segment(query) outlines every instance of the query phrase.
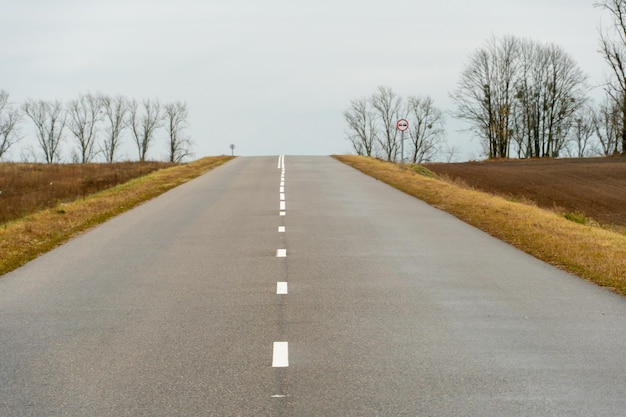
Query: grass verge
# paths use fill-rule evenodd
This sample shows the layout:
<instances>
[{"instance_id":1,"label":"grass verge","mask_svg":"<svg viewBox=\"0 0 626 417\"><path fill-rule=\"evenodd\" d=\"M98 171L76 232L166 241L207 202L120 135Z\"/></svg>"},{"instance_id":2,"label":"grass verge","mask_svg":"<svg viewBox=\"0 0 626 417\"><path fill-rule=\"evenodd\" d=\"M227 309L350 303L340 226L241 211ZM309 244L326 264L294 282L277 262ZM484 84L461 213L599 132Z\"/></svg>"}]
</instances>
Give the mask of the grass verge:
<instances>
[{"instance_id":1,"label":"grass verge","mask_svg":"<svg viewBox=\"0 0 626 417\"><path fill-rule=\"evenodd\" d=\"M163 193L196 177L232 159L229 155L204 158L190 163L161 170L76 201L59 205L53 208L42 210L15 221L8 222L0 227L0 275L15 269L29 261L63 243L82 232Z\"/></svg>"},{"instance_id":2,"label":"grass verge","mask_svg":"<svg viewBox=\"0 0 626 417\"><path fill-rule=\"evenodd\" d=\"M596 226L582 224L569 220L554 212L474 190L425 175L411 167L384 162L370 158L346 155L335 158L410 195L418 198L433 206L445 211L470 224L542 260L626 296L626 236Z\"/></svg>"}]
</instances>

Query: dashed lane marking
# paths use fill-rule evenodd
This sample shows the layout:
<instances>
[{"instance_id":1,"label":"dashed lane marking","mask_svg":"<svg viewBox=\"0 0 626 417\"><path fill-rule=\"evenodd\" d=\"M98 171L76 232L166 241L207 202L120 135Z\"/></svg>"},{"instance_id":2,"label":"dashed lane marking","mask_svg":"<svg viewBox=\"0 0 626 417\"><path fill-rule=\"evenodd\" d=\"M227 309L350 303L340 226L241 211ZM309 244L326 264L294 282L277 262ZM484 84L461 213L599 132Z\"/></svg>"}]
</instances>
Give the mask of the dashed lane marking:
<instances>
[{"instance_id":1,"label":"dashed lane marking","mask_svg":"<svg viewBox=\"0 0 626 417\"><path fill-rule=\"evenodd\" d=\"M274 342L273 349L273 356L272 367L289 367L288 354L288 342Z\"/></svg>"},{"instance_id":2,"label":"dashed lane marking","mask_svg":"<svg viewBox=\"0 0 626 417\"><path fill-rule=\"evenodd\" d=\"M288 283L286 282L277 282L277 292L275 292L279 295L284 295L288 294Z\"/></svg>"}]
</instances>

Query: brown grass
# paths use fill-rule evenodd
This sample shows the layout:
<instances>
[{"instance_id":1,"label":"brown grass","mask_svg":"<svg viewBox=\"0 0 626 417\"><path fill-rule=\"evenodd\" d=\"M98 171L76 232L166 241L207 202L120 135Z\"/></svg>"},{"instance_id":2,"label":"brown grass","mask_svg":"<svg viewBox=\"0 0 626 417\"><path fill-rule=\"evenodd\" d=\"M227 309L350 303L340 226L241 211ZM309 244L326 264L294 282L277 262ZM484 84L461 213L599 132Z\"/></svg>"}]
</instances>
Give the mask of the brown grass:
<instances>
[{"instance_id":1,"label":"brown grass","mask_svg":"<svg viewBox=\"0 0 626 417\"><path fill-rule=\"evenodd\" d=\"M353 156L336 156L335 158L406 193L416 197L436 207L452 214L462 220L483 230L492 235L513 245L538 258L600 285L611 288L622 295L626 295L626 236L597 226L581 224L566 219L562 216L549 210L499 197L421 174L407 166L401 166L369 158Z\"/></svg>"},{"instance_id":2,"label":"brown grass","mask_svg":"<svg viewBox=\"0 0 626 417\"><path fill-rule=\"evenodd\" d=\"M202 174L232 159L228 156L204 158L191 163L156 171L144 176L76 201L59 204L52 208L44 209L20 219L6 223L0 227L0 275L10 271L65 242L77 234L162 193Z\"/></svg>"},{"instance_id":3,"label":"brown grass","mask_svg":"<svg viewBox=\"0 0 626 417\"><path fill-rule=\"evenodd\" d=\"M17 219L45 208L53 207L60 203L72 201L142 176L159 169L170 167L175 164L160 162L125 162L109 164L48 164L0 163L0 224Z\"/></svg>"}]
</instances>

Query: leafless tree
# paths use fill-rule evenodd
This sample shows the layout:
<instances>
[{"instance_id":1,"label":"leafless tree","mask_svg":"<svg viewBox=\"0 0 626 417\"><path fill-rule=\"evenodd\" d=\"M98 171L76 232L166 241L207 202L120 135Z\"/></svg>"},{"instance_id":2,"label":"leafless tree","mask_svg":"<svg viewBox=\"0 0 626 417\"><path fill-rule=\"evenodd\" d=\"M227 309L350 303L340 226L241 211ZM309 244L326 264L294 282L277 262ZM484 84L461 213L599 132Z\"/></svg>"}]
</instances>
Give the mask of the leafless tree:
<instances>
[{"instance_id":1,"label":"leafless tree","mask_svg":"<svg viewBox=\"0 0 626 417\"><path fill-rule=\"evenodd\" d=\"M146 160L146 156L150 146L154 138L154 133L161 125L163 118L161 111L161 106L158 100L143 100L143 112L139 113L137 101L133 100L130 103L129 108L132 132L138 149L139 159L142 163Z\"/></svg>"},{"instance_id":2,"label":"leafless tree","mask_svg":"<svg viewBox=\"0 0 626 417\"><path fill-rule=\"evenodd\" d=\"M400 142L398 138L398 131L396 125L397 121L404 117L399 113L402 109L402 98L395 93L390 87L379 86L377 91L370 99L371 106L373 107L376 118L380 124L381 133L376 137L387 161L396 161L400 148Z\"/></svg>"},{"instance_id":3,"label":"leafless tree","mask_svg":"<svg viewBox=\"0 0 626 417\"><path fill-rule=\"evenodd\" d=\"M572 57L559 46L552 44L545 47L545 52L547 56L548 66L547 76L544 81L547 87L546 114L547 125L545 129L547 146L542 156L558 157L561 151L566 147L570 129L574 126L580 109L584 106L587 100L587 87L586 82L587 76L579 67Z\"/></svg>"},{"instance_id":4,"label":"leafless tree","mask_svg":"<svg viewBox=\"0 0 626 417\"><path fill-rule=\"evenodd\" d=\"M599 105L594 112L593 125L594 123L594 130L599 146L598 153L607 156L619 154L621 139L621 123L623 123L621 116L621 111L616 102L607 96L606 100Z\"/></svg>"},{"instance_id":5,"label":"leafless tree","mask_svg":"<svg viewBox=\"0 0 626 417\"><path fill-rule=\"evenodd\" d=\"M356 153L360 155L372 156L373 148L377 138L376 124L375 117L370 108L369 102L367 98L360 98L351 101L350 108L343 113L345 119L348 124L349 131L347 132L348 138L351 142Z\"/></svg>"},{"instance_id":6,"label":"leafless tree","mask_svg":"<svg viewBox=\"0 0 626 417\"><path fill-rule=\"evenodd\" d=\"M557 45L544 45L531 41L508 37L501 40L492 39L486 47L473 54L461 77L457 90L452 97L457 105L456 116L469 121L473 131L486 141L486 154L492 158L509 157L511 144L516 144L519 157L557 157L566 146L569 130L573 125L575 114L586 99L586 76L571 57Z\"/></svg>"},{"instance_id":7,"label":"leafless tree","mask_svg":"<svg viewBox=\"0 0 626 417\"><path fill-rule=\"evenodd\" d=\"M108 163L113 163L116 159L116 154L121 143L122 132L127 126L127 116L129 112L128 100L124 97L119 95L114 97L104 95L100 97L105 117L106 125L105 130L106 134L101 145L101 150L104 154L105 158Z\"/></svg>"},{"instance_id":8,"label":"leafless tree","mask_svg":"<svg viewBox=\"0 0 626 417\"><path fill-rule=\"evenodd\" d=\"M22 108L25 113L33 122L36 128L38 142L42 151L43 151L46 162L50 164L56 162L60 159L59 150L59 146L63 138L62 134L66 123L66 115L63 109L63 104L59 101L50 102L41 100L37 101L29 99L23 104Z\"/></svg>"},{"instance_id":9,"label":"leafless tree","mask_svg":"<svg viewBox=\"0 0 626 417\"><path fill-rule=\"evenodd\" d=\"M595 130L594 109L588 105L583 107L576 113L573 125L571 131L571 140L569 141L568 154L571 156L581 158L588 156L593 152L591 139L594 137Z\"/></svg>"},{"instance_id":10,"label":"leafless tree","mask_svg":"<svg viewBox=\"0 0 626 417\"><path fill-rule=\"evenodd\" d=\"M409 136L411 144L411 153L410 160L414 163L420 163L426 161L431 160L439 150L444 141L443 114L439 109L435 107L432 99L428 96L423 97L409 96L406 102L407 107L406 112L409 125Z\"/></svg>"},{"instance_id":11,"label":"leafless tree","mask_svg":"<svg viewBox=\"0 0 626 417\"><path fill-rule=\"evenodd\" d=\"M18 142L21 138L18 131L22 116L18 108L12 106L9 101L9 95L5 90L0 90L0 159L5 155L11 146Z\"/></svg>"},{"instance_id":12,"label":"leafless tree","mask_svg":"<svg viewBox=\"0 0 626 417\"><path fill-rule=\"evenodd\" d=\"M169 139L168 161L177 163L192 155L191 149L192 145L192 141L185 135L184 131L187 127L188 112L186 103L178 102L165 104L164 111L165 121Z\"/></svg>"},{"instance_id":13,"label":"leafless tree","mask_svg":"<svg viewBox=\"0 0 626 417\"><path fill-rule=\"evenodd\" d=\"M491 158L509 157L513 121L512 110L514 95L514 85L519 63L518 57L519 41L513 37L506 37L501 40L492 37L484 47L478 50L471 55L468 63L463 71L456 90L451 96L457 106L456 117L466 120L471 124L471 130L484 140L486 153Z\"/></svg>"},{"instance_id":14,"label":"leafless tree","mask_svg":"<svg viewBox=\"0 0 626 417\"><path fill-rule=\"evenodd\" d=\"M78 99L72 100L67 104L68 122L68 128L76 139L78 144L78 162L83 163L91 162L95 157L97 153L95 149L97 133L98 133L98 125L102 119L102 102L97 95L87 94L81 94Z\"/></svg>"},{"instance_id":15,"label":"leafless tree","mask_svg":"<svg viewBox=\"0 0 626 417\"><path fill-rule=\"evenodd\" d=\"M516 82L515 123L514 136L522 157L557 157L566 147L570 129L574 124L577 112L586 101L585 88L586 76L570 56L561 48L555 45L544 45L529 41L521 42L520 52L521 62L521 71Z\"/></svg>"},{"instance_id":16,"label":"leafless tree","mask_svg":"<svg viewBox=\"0 0 626 417\"><path fill-rule=\"evenodd\" d=\"M450 163L454 161L456 156L459 152L460 150L458 146L447 146L445 150L444 151L445 159L447 163Z\"/></svg>"},{"instance_id":17,"label":"leafless tree","mask_svg":"<svg viewBox=\"0 0 626 417\"><path fill-rule=\"evenodd\" d=\"M611 19L611 26L610 31L600 31L600 52L611 70L611 75L606 85L606 92L619 110L620 122L621 153L626 155L626 0L604 0L594 5L607 11Z\"/></svg>"}]
</instances>

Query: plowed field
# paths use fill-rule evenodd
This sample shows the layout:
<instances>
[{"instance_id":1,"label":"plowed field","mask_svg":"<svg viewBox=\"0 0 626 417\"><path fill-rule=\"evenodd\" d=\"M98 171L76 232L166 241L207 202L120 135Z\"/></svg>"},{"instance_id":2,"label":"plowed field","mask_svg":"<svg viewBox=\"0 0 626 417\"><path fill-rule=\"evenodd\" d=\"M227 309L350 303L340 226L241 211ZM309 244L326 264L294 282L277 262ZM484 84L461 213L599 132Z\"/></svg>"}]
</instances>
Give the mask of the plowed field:
<instances>
[{"instance_id":1,"label":"plowed field","mask_svg":"<svg viewBox=\"0 0 626 417\"><path fill-rule=\"evenodd\" d=\"M621 157L610 158L560 159L510 160L457 163L431 163L424 165L437 174L463 183L476 189L503 196L510 199L532 201L538 206L568 213L580 213L602 224L611 224L626 227L626 158Z\"/></svg>"}]
</instances>

